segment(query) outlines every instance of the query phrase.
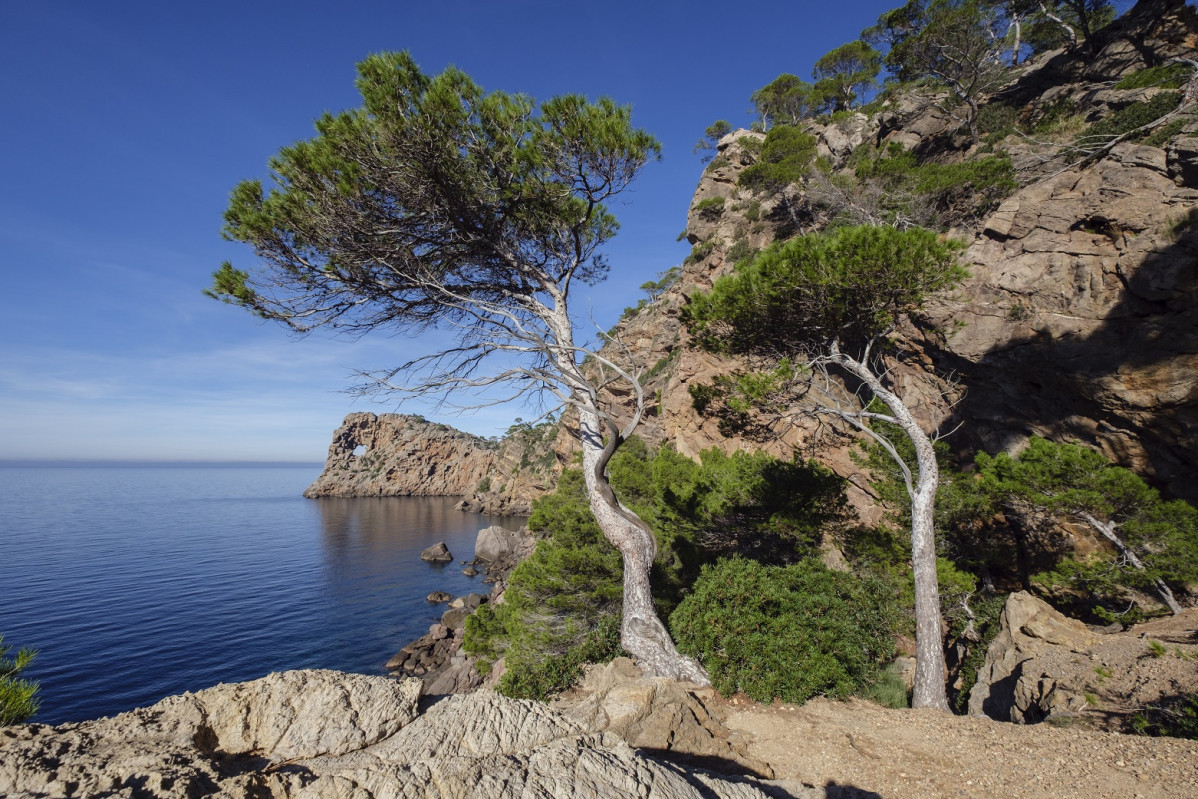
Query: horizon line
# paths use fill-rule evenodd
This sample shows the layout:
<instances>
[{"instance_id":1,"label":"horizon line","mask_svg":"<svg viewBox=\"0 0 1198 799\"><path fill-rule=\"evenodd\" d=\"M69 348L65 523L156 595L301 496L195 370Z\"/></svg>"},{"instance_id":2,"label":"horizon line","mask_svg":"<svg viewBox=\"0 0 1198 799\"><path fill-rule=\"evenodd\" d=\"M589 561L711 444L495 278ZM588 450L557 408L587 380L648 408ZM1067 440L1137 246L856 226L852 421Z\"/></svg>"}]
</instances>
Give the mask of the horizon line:
<instances>
[{"instance_id":1,"label":"horizon line","mask_svg":"<svg viewBox=\"0 0 1198 799\"><path fill-rule=\"evenodd\" d=\"M31 467L298 467L323 467L325 461L208 459L189 459L183 458L167 459L130 458L126 459L114 458L0 458L0 467L26 466Z\"/></svg>"}]
</instances>

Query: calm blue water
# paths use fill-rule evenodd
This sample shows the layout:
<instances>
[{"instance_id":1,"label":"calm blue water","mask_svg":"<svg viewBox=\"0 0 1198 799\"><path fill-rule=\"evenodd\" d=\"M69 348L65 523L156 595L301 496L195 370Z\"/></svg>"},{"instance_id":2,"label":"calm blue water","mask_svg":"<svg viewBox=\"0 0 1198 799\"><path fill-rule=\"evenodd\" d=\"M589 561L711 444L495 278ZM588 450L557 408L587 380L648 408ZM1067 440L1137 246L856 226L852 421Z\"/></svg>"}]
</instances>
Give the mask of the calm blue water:
<instances>
[{"instance_id":1,"label":"calm blue water","mask_svg":"<svg viewBox=\"0 0 1198 799\"><path fill-rule=\"evenodd\" d=\"M495 520L453 509L454 499L418 498L304 499L300 493L319 474L319 468L233 467L0 467L0 632L6 645L35 647L41 652L24 676L40 681L42 708L35 720L53 724L114 714L187 690L255 678L275 670L314 667L382 674L385 661L404 644L424 633L438 614L424 597L437 588L456 594L489 589L477 578L464 577L461 565L434 566L419 560L420 550L443 539L458 560L472 559L475 532Z\"/></svg>"}]
</instances>

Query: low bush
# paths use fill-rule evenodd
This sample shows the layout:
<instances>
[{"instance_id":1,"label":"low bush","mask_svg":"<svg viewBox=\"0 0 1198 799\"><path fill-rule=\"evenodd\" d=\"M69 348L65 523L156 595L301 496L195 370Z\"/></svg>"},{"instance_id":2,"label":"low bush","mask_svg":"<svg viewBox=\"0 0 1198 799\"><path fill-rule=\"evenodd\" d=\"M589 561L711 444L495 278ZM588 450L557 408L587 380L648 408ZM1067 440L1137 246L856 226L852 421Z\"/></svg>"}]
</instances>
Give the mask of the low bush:
<instances>
[{"instance_id":1,"label":"low bush","mask_svg":"<svg viewBox=\"0 0 1198 799\"><path fill-rule=\"evenodd\" d=\"M1198 693L1191 693L1170 698L1156 703L1133 715L1129 724L1131 732L1142 735L1165 736L1198 740Z\"/></svg>"},{"instance_id":2,"label":"low bush","mask_svg":"<svg viewBox=\"0 0 1198 799\"><path fill-rule=\"evenodd\" d=\"M1188 65L1175 63L1142 69L1125 76L1115 85L1115 89L1136 89L1156 86L1169 89L1175 89L1184 87L1194 69Z\"/></svg>"},{"instance_id":3,"label":"low bush","mask_svg":"<svg viewBox=\"0 0 1198 799\"><path fill-rule=\"evenodd\" d=\"M812 558L786 567L769 566L735 557L704 568L691 593L670 616L670 627L680 650L701 660L718 691L726 695L742 692L759 701L802 702L815 695L838 697L865 692L878 681L880 667L893 656L892 601L881 583L830 570Z\"/></svg>"},{"instance_id":4,"label":"low bush","mask_svg":"<svg viewBox=\"0 0 1198 799\"><path fill-rule=\"evenodd\" d=\"M789 185L801 182L807 174L816 154L817 138L795 127L786 125L776 125L768 131L758 162L743 170L738 179L738 185L757 192L776 192Z\"/></svg>"},{"instance_id":5,"label":"low bush","mask_svg":"<svg viewBox=\"0 0 1198 799\"><path fill-rule=\"evenodd\" d=\"M876 152L873 157L860 156L856 166L856 176L861 183L875 183L882 191L886 210L913 218L927 225L946 229L962 222L980 218L995 207L1018 187L1012 162L1006 156L996 155L952 164L922 163L914 152L892 143L885 152Z\"/></svg>"},{"instance_id":6,"label":"low bush","mask_svg":"<svg viewBox=\"0 0 1198 799\"><path fill-rule=\"evenodd\" d=\"M850 517L842 479L814 463L780 461L764 454L704 452L700 464L666 447L652 454L641 439L629 438L609 463L609 476L617 496L653 529L659 549L651 577L657 609L666 618L716 553L749 552L760 558L788 562L812 553L821 535L845 523ZM528 528L542 536L532 556L512 572L503 605L484 605L466 621L464 649L484 660L483 668L505 656L507 670L498 687L507 695L541 699L570 685L584 663L610 659L618 653L622 574L621 556L604 538L589 508L582 472L572 468L563 472L556 491L535 502Z\"/></svg>"},{"instance_id":7,"label":"low bush","mask_svg":"<svg viewBox=\"0 0 1198 799\"><path fill-rule=\"evenodd\" d=\"M544 535L531 556L511 573L503 605L484 605L467 619L463 647L467 653L491 660L505 656L507 669L499 684L500 691L514 697L542 699L570 685L583 663L613 655L613 650L602 643L612 637L597 634L614 623L617 645L622 591L622 558L603 536L588 507L582 473L578 470L565 470L559 480L557 491L535 502L528 528Z\"/></svg>"},{"instance_id":8,"label":"low bush","mask_svg":"<svg viewBox=\"0 0 1198 799\"><path fill-rule=\"evenodd\" d=\"M710 220L718 219L724 210L725 204L725 198L721 197L712 197L701 201L695 206L695 210L702 218Z\"/></svg>"},{"instance_id":9,"label":"low bush","mask_svg":"<svg viewBox=\"0 0 1198 799\"><path fill-rule=\"evenodd\" d=\"M1180 93L1175 91L1166 91L1155 95L1147 101L1132 104L1095 123L1077 140L1081 143L1093 143L1102 139L1117 137L1143 126L1163 116L1176 108L1180 99Z\"/></svg>"}]
</instances>

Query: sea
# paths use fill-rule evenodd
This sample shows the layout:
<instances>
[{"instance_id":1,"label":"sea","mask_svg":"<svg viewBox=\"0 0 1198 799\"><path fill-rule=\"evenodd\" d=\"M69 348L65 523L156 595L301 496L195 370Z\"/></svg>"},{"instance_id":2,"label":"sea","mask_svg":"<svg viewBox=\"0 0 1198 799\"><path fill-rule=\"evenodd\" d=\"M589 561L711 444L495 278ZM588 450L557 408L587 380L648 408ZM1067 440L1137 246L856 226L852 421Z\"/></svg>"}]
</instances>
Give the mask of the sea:
<instances>
[{"instance_id":1,"label":"sea","mask_svg":"<svg viewBox=\"0 0 1198 799\"><path fill-rule=\"evenodd\" d=\"M41 706L33 721L52 724L96 718L151 704L171 694L260 677L278 669L325 668L368 674L385 674L384 664L403 645L425 633L445 607L428 604L426 596L435 589L456 595L489 590L481 575L467 578L459 561L472 559L476 531L493 523L518 529L524 519L492 517L456 510L453 498L303 498L302 491L319 475L320 466L105 465L0 465L0 633L5 647L37 649L38 654L22 676L39 681ZM437 566L419 560L421 550L444 540L456 561Z\"/></svg>"}]
</instances>

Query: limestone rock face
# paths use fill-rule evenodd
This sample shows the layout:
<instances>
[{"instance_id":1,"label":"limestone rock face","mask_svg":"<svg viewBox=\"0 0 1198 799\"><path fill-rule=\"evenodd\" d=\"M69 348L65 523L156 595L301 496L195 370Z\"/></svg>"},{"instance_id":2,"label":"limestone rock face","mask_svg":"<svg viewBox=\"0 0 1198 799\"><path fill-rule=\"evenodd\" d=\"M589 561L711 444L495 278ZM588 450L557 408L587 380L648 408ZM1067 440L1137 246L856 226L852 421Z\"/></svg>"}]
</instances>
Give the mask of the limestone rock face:
<instances>
[{"instance_id":1,"label":"limestone rock face","mask_svg":"<svg viewBox=\"0 0 1198 799\"><path fill-rule=\"evenodd\" d=\"M579 724L537 703L507 699L489 691L447 699L418 715L419 682L314 670L271 675L246 684L223 685L106 719L54 727L37 724L0 728L0 795L36 797L193 797L197 796L345 798L356 797L573 797L650 796L662 799L745 799L780 795L752 779L722 777L644 757L615 735L588 733Z\"/></svg>"},{"instance_id":2,"label":"limestone rock face","mask_svg":"<svg viewBox=\"0 0 1198 799\"><path fill-rule=\"evenodd\" d=\"M526 461L523 440L514 437L495 443L418 417L395 414L350 413L334 433L323 472L304 493L309 497L342 496L441 496L470 497L470 508L479 512L526 515L532 500L542 495L553 482L560 467L553 458L540 470L521 466Z\"/></svg>"},{"instance_id":3,"label":"limestone rock face","mask_svg":"<svg viewBox=\"0 0 1198 799\"><path fill-rule=\"evenodd\" d=\"M1198 207L1198 190L1169 178L1163 149L1119 144L1106 159L1082 171L1067 172L1027 186L1010 197L985 221L984 230L965 254L972 275L955 295L938 300L925 311L925 325L948 333L935 357L938 372L964 374L968 392L957 409L978 444L991 452L1017 449L1030 433L1088 442L1122 465L1169 484L1171 492L1193 497L1194 452L1198 452L1198 332L1193 317L1198 293L1194 264L1198 259L1198 236L1175 227Z\"/></svg>"},{"instance_id":4,"label":"limestone rock face","mask_svg":"<svg viewBox=\"0 0 1198 799\"><path fill-rule=\"evenodd\" d=\"M170 697L155 705L101 720L51 727L36 724L0 728L0 796L85 796L106 795L178 797L207 795L223 790L234 796L287 796L304 781L296 772L267 770L274 764L326 754L339 757L390 737L417 716L420 682L403 682L328 671L296 671L274 674L253 682L219 686L191 694Z\"/></svg>"}]
</instances>

